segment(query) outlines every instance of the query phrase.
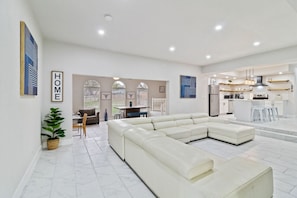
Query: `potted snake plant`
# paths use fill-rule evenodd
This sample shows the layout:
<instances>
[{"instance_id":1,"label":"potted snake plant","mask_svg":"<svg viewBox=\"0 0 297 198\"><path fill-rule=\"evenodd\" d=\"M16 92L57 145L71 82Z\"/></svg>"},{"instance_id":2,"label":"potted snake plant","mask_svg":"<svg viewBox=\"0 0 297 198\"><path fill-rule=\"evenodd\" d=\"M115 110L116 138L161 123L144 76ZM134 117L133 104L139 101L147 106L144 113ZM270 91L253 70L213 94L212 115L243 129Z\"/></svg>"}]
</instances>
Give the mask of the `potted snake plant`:
<instances>
[{"instance_id":1,"label":"potted snake plant","mask_svg":"<svg viewBox=\"0 0 297 198\"><path fill-rule=\"evenodd\" d=\"M59 138L61 137L65 137L65 129L63 129L62 130L61 125L64 121L64 119L62 116L62 111L58 108L50 108L50 112L46 115L44 121L43 119L43 124L42 129L43 129L47 132L42 132L41 135L46 136L48 137L47 142L48 151L49 150L55 149L58 147L59 143Z\"/></svg>"}]
</instances>

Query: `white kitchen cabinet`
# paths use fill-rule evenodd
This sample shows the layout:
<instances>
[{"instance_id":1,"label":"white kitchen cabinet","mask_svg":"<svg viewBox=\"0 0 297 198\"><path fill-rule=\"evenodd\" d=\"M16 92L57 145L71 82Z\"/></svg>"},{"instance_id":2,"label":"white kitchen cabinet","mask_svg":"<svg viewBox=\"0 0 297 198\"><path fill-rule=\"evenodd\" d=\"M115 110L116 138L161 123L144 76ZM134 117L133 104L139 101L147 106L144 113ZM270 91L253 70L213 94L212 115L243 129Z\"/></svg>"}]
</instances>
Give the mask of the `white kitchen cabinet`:
<instances>
[{"instance_id":1,"label":"white kitchen cabinet","mask_svg":"<svg viewBox=\"0 0 297 198\"><path fill-rule=\"evenodd\" d=\"M228 112L228 99L224 99L220 100L220 114L227 114Z\"/></svg>"},{"instance_id":2,"label":"white kitchen cabinet","mask_svg":"<svg viewBox=\"0 0 297 198\"><path fill-rule=\"evenodd\" d=\"M283 116L284 114L284 101L275 101L273 102L274 106L275 107L276 107L278 111L279 116Z\"/></svg>"}]
</instances>

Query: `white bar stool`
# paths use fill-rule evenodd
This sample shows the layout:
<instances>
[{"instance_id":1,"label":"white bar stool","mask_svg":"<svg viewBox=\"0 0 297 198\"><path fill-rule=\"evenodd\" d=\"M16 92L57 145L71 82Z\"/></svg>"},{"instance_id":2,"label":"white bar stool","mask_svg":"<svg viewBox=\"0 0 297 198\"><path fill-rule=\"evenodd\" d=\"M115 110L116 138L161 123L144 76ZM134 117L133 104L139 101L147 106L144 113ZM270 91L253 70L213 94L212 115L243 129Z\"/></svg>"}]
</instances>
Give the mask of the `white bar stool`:
<instances>
[{"instance_id":1,"label":"white bar stool","mask_svg":"<svg viewBox=\"0 0 297 198\"><path fill-rule=\"evenodd\" d=\"M268 118L267 115L268 113L266 108L263 106L253 106L251 110L252 121L255 121L260 120L258 121L263 122Z\"/></svg>"}]
</instances>

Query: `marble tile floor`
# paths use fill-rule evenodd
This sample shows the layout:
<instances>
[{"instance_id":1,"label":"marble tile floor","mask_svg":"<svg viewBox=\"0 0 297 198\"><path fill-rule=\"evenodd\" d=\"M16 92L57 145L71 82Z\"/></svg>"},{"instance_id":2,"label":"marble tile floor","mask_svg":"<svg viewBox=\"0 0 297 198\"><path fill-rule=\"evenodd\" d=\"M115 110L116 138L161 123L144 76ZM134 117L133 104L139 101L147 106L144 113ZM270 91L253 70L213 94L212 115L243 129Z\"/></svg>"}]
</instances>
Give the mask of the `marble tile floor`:
<instances>
[{"instance_id":1,"label":"marble tile floor","mask_svg":"<svg viewBox=\"0 0 297 198\"><path fill-rule=\"evenodd\" d=\"M73 141L73 145L61 146L57 149L52 151L43 150L41 156L29 181L23 191L21 198L146 198L155 197L134 173L114 152L108 145L107 136L107 127L106 123L102 122L98 125L87 126L87 138L74 137ZM198 147L214 154L226 160L236 156L247 158L272 166L274 173L274 198L290 198L297 197L297 144L290 142L259 136L256 136L255 140L239 146L235 146L222 142L210 139L205 139L189 143L193 146Z\"/></svg>"}]
</instances>

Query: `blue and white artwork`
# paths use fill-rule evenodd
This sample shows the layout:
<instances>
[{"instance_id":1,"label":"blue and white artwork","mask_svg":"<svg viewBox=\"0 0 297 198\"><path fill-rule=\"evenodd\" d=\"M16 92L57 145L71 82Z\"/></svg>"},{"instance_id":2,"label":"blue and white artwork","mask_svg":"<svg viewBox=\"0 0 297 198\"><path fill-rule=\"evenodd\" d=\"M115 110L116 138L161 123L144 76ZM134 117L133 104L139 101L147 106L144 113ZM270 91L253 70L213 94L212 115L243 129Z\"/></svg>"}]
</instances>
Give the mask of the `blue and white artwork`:
<instances>
[{"instance_id":1,"label":"blue and white artwork","mask_svg":"<svg viewBox=\"0 0 297 198\"><path fill-rule=\"evenodd\" d=\"M196 77L190 76L185 76L181 75L180 78L180 98L196 98Z\"/></svg>"},{"instance_id":2,"label":"blue and white artwork","mask_svg":"<svg viewBox=\"0 0 297 198\"><path fill-rule=\"evenodd\" d=\"M21 95L37 95L38 93L38 47L36 42L32 35L27 27L24 22L21 22L21 48L23 48L23 50L21 49L21 61L21 73L21 85Z\"/></svg>"}]
</instances>

